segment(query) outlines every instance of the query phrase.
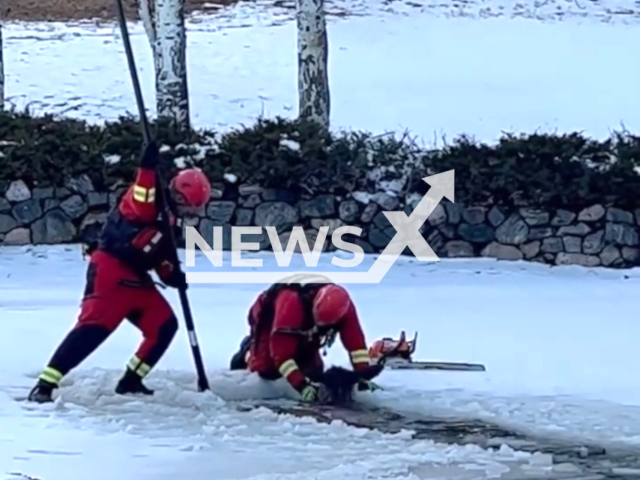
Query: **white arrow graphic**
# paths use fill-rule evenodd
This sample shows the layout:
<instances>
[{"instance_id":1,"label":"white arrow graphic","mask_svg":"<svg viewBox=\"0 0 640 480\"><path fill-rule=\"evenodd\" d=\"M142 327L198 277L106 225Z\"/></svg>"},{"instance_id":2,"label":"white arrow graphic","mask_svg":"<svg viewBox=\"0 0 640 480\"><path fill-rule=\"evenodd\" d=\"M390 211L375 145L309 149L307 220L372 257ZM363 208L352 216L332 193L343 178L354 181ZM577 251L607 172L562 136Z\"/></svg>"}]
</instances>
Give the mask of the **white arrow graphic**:
<instances>
[{"instance_id":1,"label":"white arrow graphic","mask_svg":"<svg viewBox=\"0 0 640 480\"><path fill-rule=\"evenodd\" d=\"M372 283L379 283L407 246L419 261L440 261L438 257L419 231L422 226L444 197L454 203L455 193L455 169L421 179L431 186L428 192L420 201L409 217L403 211L395 212L383 212L386 217L395 229L397 233L378 258L367 274L372 277Z\"/></svg>"}]
</instances>

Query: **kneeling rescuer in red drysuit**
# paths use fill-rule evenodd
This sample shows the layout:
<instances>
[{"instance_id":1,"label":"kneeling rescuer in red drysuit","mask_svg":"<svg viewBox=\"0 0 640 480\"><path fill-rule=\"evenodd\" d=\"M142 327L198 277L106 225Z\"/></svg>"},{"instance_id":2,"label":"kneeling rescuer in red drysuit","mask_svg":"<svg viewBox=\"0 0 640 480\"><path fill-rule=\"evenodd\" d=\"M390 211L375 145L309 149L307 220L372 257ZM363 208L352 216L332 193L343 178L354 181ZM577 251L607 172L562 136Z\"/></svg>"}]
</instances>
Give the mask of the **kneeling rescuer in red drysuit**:
<instances>
[{"instance_id":1,"label":"kneeling rescuer in red drysuit","mask_svg":"<svg viewBox=\"0 0 640 480\"><path fill-rule=\"evenodd\" d=\"M178 328L178 323L172 308L159 291L149 273L153 269L166 285L176 288L186 288L185 274L172 261L176 256L169 232L164 232L160 220L156 197L157 180L156 174L159 152L156 144L152 141L144 150L134 183L125 193L116 207L110 212L97 244L90 253L80 314L75 325L56 350L27 399L40 403L52 401L52 393L64 376L82 362L103 343L125 318L134 324L143 334L143 340L116 387L116 394L134 393L153 394L141 381L162 357L172 341ZM196 168L180 171L171 181L166 197L170 209L169 222L178 237L181 233L179 217L203 206L210 200L211 186L205 175Z\"/></svg>"},{"instance_id":2,"label":"kneeling rescuer in red drysuit","mask_svg":"<svg viewBox=\"0 0 640 480\"><path fill-rule=\"evenodd\" d=\"M338 334L355 370L368 368L370 364L365 337L354 305L348 293L343 287L333 284L311 284L279 283L262 292L252 306L248 316L250 335L243 339L240 349L231 360L231 370L248 369L259 374L263 379L272 380L283 377L300 393L302 402L316 402L321 388L320 381L324 368L320 350L331 345Z\"/></svg>"}]
</instances>

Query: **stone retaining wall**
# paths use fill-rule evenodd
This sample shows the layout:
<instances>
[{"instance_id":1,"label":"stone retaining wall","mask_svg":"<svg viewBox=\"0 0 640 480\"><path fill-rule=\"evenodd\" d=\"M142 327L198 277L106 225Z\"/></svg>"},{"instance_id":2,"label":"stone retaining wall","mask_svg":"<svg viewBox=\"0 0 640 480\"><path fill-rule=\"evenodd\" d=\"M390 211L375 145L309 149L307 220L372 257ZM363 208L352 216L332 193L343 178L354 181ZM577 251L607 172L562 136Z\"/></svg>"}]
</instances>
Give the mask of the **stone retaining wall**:
<instances>
[{"instance_id":1,"label":"stone retaining wall","mask_svg":"<svg viewBox=\"0 0 640 480\"><path fill-rule=\"evenodd\" d=\"M467 206L452 203L444 199L425 223L422 233L436 253L442 258L482 256L508 260L529 260L552 264L574 264L588 266L628 267L635 266L640 256L640 241L638 233L640 210L632 212L596 204L578 211L558 210L549 211L526 207L508 210L501 207ZM276 226L285 249L292 226L303 225L312 249L319 227L329 226L329 235L337 228L344 225L359 226L364 230L359 238L344 239L361 245L366 253L381 252L396 232L382 212L403 209L408 215L422 198L414 193L406 197L389 192L357 192L348 199L326 194L308 198L295 198L286 190L265 189L250 185L217 184L203 217L191 220L207 241L211 243L213 226L224 226L224 249L230 248L229 226ZM70 181L66 188L28 188L20 179L0 189L0 245L75 243L95 239L105 219L107 212L124 190L123 185L108 192L95 191L88 176ZM271 248L266 233L259 238L262 248ZM330 250L335 247L327 240L323 248Z\"/></svg>"}]
</instances>

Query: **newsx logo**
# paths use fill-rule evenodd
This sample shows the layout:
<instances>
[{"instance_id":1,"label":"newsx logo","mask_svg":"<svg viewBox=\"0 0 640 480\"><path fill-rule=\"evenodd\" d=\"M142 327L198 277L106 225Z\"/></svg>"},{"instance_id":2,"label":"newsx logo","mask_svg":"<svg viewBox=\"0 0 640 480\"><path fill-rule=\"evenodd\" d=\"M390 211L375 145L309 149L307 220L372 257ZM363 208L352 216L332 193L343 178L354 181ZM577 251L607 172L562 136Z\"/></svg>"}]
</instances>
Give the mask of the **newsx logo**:
<instances>
[{"instance_id":1,"label":"newsx logo","mask_svg":"<svg viewBox=\"0 0 640 480\"><path fill-rule=\"evenodd\" d=\"M317 284L328 282L345 284L368 283L380 283L393 264L407 247L420 262L440 260L419 230L444 197L454 203L454 169L422 178L431 188L408 217L403 211L382 212L397 232L368 271L312 271ZM186 275L188 283L258 283L263 284L280 283L283 278L283 270L263 271L263 259L242 259L242 251L258 251L261 243L242 241L242 235L262 235L262 226L232 226L231 231L231 267L236 268L253 267L255 271L187 271ZM284 252L276 228L268 225L266 229L278 267L285 268L289 266L295 249L298 244L306 267L317 267L329 230L328 226L320 227L313 250L310 250L303 227L293 227L287 246ZM186 226L185 233L186 267L196 267L196 250L200 250L214 267L223 267L223 227L213 227L212 237L213 245L209 244L193 226ZM341 226L332 233L331 241L337 249L353 253L354 257L350 259L332 257L331 264L344 269L352 269L361 264L365 256L362 246L342 240L343 235L361 236L362 228L353 226ZM287 275L307 275L311 272L287 272Z\"/></svg>"}]
</instances>

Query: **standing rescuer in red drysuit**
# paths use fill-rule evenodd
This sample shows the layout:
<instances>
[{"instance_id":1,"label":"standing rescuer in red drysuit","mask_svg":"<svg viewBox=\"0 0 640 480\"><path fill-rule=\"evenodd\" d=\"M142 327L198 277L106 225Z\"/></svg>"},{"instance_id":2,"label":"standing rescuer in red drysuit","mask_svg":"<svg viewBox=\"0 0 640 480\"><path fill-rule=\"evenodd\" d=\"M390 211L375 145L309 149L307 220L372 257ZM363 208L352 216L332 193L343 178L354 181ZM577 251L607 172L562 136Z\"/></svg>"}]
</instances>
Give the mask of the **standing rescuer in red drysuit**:
<instances>
[{"instance_id":1,"label":"standing rescuer in red drysuit","mask_svg":"<svg viewBox=\"0 0 640 480\"><path fill-rule=\"evenodd\" d=\"M314 402L318 400L321 387L320 381L325 367L319 350L333 344L335 337L339 335L343 346L348 350L354 370L366 369L370 364L365 337L354 305L347 291L342 287L334 284L312 283L278 283L261 293L250 309L248 317L250 335L244 338L238 351L231 361L231 370L246 369L258 373L262 379L271 380L283 377L300 393L302 402ZM372 389L376 386L369 381L367 387Z\"/></svg>"},{"instance_id":2,"label":"standing rescuer in red drysuit","mask_svg":"<svg viewBox=\"0 0 640 480\"><path fill-rule=\"evenodd\" d=\"M177 257L169 233L162 230L156 194L157 183L156 174L159 152L155 142L151 142L144 150L134 183L124 194L119 203L109 214L97 244L88 252L90 256L80 314L76 324L58 347L27 399L40 403L52 401L52 393L64 376L83 361L127 318L143 333L143 340L116 387L117 394L138 393L150 395L154 392L143 385L142 380L162 357L172 341L178 328L178 323L172 308L158 290L149 273L153 269L166 285L176 288L187 288L185 274L171 261ZM180 172L170 183L166 199L171 212L169 219L176 236L181 234L179 217L191 213L205 205L210 199L211 186L205 175L198 170L188 169Z\"/></svg>"}]
</instances>

